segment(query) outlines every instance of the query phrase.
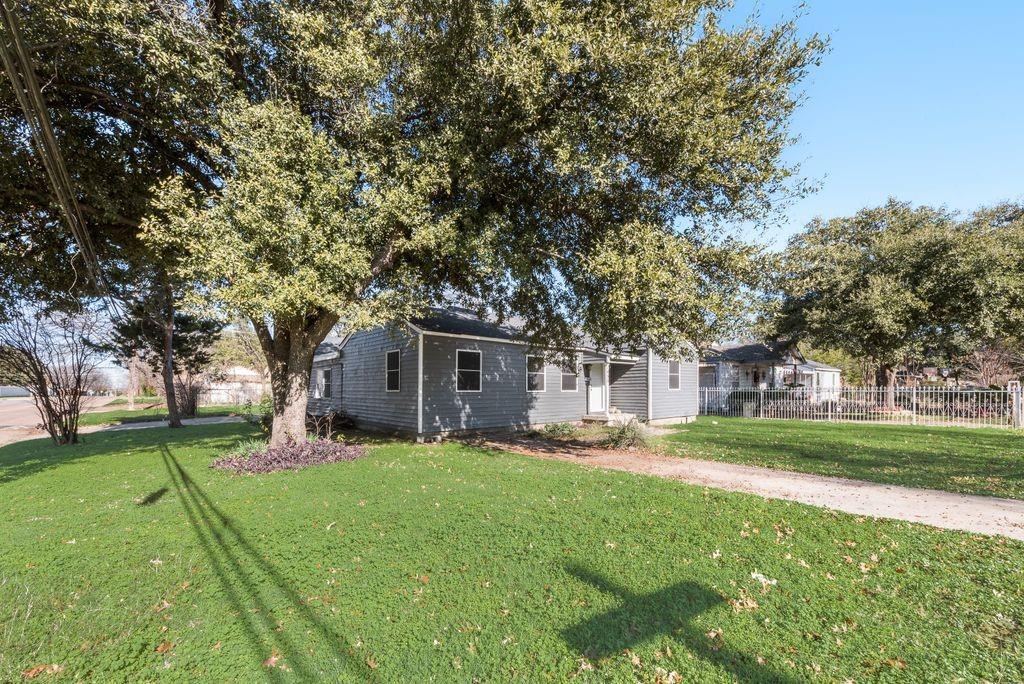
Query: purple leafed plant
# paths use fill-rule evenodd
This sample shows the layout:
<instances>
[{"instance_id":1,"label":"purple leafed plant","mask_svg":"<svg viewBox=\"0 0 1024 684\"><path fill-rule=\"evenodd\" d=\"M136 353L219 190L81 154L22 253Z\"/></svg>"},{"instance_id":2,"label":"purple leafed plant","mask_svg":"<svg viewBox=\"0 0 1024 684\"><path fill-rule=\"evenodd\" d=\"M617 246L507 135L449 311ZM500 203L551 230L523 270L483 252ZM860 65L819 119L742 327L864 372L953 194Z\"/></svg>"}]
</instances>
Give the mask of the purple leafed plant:
<instances>
[{"instance_id":1,"label":"purple leafed plant","mask_svg":"<svg viewBox=\"0 0 1024 684\"><path fill-rule=\"evenodd\" d=\"M262 474L283 470L297 470L305 467L343 461L351 461L364 455L364 447L325 440L314 440L310 441L292 442L283 446L271 448L249 442L232 452L215 460L210 466L214 468L232 470L239 473Z\"/></svg>"}]
</instances>

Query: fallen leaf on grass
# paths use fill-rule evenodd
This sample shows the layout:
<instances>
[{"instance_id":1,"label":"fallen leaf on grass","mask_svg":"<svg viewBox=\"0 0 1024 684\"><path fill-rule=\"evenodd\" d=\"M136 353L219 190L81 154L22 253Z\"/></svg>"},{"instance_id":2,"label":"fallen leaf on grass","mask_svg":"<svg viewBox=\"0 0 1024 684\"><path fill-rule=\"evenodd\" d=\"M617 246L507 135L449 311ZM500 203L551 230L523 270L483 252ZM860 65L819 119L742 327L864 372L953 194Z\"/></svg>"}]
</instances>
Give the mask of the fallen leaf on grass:
<instances>
[{"instance_id":1,"label":"fallen leaf on grass","mask_svg":"<svg viewBox=\"0 0 1024 684\"><path fill-rule=\"evenodd\" d=\"M42 674L55 674L61 672L64 668L64 666L59 664L41 664L22 671L22 676L27 679L32 679Z\"/></svg>"},{"instance_id":2,"label":"fallen leaf on grass","mask_svg":"<svg viewBox=\"0 0 1024 684\"><path fill-rule=\"evenodd\" d=\"M712 641L712 649L717 651L724 643L722 635L723 634L722 629L718 628L710 631L706 634L707 638Z\"/></svg>"},{"instance_id":3,"label":"fallen leaf on grass","mask_svg":"<svg viewBox=\"0 0 1024 684\"><path fill-rule=\"evenodd\" d=\"M758 602L745 589L741 588L739 598L735 599L730 598L727 601L732 608L734 612L753 611L757 610L759 606Z\"/></svg>"},{"instance_id":4,"label":"fallen leaf on grass","mask_svg":"<svg viewBox=\"0 0 1024 684\"><path fill-rule=\"evenodd\" d=\"M159 604L153 607L154 612L159 613L168 608L172 605L165 599Z\"/></svg>"},{"instance_id":5,"label":"fallen leaf on grass","mask_svg":"<svg viewBox=\"0 0 1024 684\"><path fill-rule=\"evenodd\" d=\"M164 641L156 647L155 652L162 654L169 651L174 648L174 644L169 641Z\"/></svg>"},{"instance_id":6,"label":"fallen leaf on grass","mask_svg":"<svg viewBox=\"0 0 1024 684\"><path fill-rule=\"evenodd\" d=\"M272 652L271 656L264 660L262 664L263 667L277 667L277 664L281 658L280 653Z\"/></svg>"}]
</instances>

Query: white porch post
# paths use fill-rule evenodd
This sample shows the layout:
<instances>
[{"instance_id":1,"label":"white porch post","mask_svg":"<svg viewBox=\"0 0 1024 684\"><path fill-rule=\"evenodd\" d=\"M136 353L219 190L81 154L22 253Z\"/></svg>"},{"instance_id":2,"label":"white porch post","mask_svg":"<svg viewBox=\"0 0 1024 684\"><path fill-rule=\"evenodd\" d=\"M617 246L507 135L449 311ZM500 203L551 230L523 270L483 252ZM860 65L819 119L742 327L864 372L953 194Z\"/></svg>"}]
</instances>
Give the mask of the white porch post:
<instances>
[{"instance_id":1,"label":"white porch post","mask_svg":"<svg viewBox=\"0 0 1024 684\"><path fill-rule=\"evenodd\" d=\"M606 355L604 367L604 401L605 415L607 420L610 421L610 374L611 356Z\"/></svg>"},{"instance_id":2,"label":"white porch post","mask_svg":"<svg viewBox=\"0 0 1024 684\"><path fill-rule=\"evenodd\" d=\"M423 379L424 335L420 331L417 341L417 433L418 437L422 438L423 432Z\"/></svg>"},{"instance_id":3,"label":"white porch post","mask_svg":"<svg viewBox=\"0 0 1024 684\"><path fill-rule=\"evenodd\" d=\"M647 366L646 370L647 382L647 420L649 424L653 419L653 395L652 391L653 375L653 363L652 356L653 352L648 347L647 352ZM716 365L715 371L716 377L716 386L717 384L717 376L718 370Z\"/></svg>"}]
</instances>

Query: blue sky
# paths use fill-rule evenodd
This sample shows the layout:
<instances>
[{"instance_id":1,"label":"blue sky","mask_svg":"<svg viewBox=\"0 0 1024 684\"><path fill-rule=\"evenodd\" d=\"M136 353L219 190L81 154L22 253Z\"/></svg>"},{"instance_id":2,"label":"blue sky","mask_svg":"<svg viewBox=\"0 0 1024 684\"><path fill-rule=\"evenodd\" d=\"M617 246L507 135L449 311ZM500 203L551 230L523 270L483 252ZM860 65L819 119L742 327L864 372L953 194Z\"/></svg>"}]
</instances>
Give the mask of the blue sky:
<instances>
[{"instance_id":1,"label":"blue sky","mask_svg":"<svg viewBox=\"0 0 1024 684\"><path fill-rule=\"evenodd\" d=\"M803 87L807 99L792 121L792 131L802 139L786 153L788 161L800 161L804 175L820 183L819 192L790 206L784 226L767 229L759 238L778 247L813 216L847 216L862 207L881 204L889 195L918 204L944 205L962 211L1004 200L1024 200L1024 3L1020 0L933 1L907 0L808 0L799 24L803 33L819 32L831 36L831 50ZM748 14L757 8L763 23L794 15L794 1L737 0L735 11Z\"/></svg>"}]
</instances>

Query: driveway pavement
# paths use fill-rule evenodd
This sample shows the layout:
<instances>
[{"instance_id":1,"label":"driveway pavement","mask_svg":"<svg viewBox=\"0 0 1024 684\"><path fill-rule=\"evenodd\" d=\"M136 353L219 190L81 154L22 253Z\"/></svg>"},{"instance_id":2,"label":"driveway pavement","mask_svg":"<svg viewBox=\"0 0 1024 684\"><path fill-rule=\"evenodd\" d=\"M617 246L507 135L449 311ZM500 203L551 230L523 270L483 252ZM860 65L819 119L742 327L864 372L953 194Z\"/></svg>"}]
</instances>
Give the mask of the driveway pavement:
<instances>
[{"instance_id":1,"label":"driveway pavement","mask_svg":"<svg viewBox=\"0 0 1024 684\"><path fill-rule=\"evenodd\" d=\"M32 397L0 399L0 430L23 428L33 428L41 422ZM83 401L83 412L99 410L107 405L115 397L85 397Z\"/></svg>"},{"instance_id":2,"label":"driveway pavement","mask_svg":"<svg viewBox=\"0 0 1024 684\"><path fill-rule=\"evenodd\" d=\"M556 447L549 443L530 440L491 441L486 445L529 455L564 460L597 467L657 476L730 491L746 492L767 498L789 500L848 513L927 524L935 527L1009 537L1024 541L1024 501L870 483L856 480L639 452L616 452L595 448Z\"/></svg>"},{"instance_id":3,"label":"driveway pavement","mask_svg":"<svg viewBox=\"0 0 1024 684\"><path fill-rule=\"evenodd\" d=\"M31 398L12 398L0 400L0 446L26 440L45 437L46 433L36 427L41 421ZM166 427L166 421L150 421L108 425L84 426L79 429L80 434L102 431L130 430L162 427ZM240 422L244 419L236 416L224 416L220 417L202 417L182 420L185 425L197 425ZM109 397L90 397L85 400L84 411L93 411L102 409L113 399Z\"/></svg>"}]
</instances>

